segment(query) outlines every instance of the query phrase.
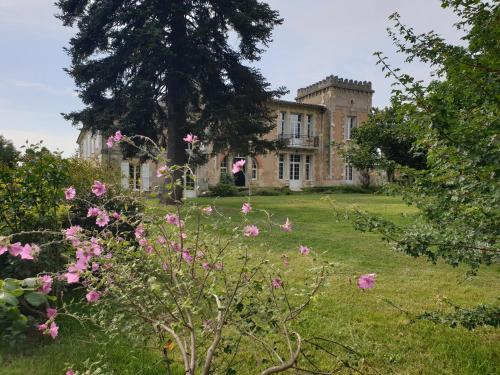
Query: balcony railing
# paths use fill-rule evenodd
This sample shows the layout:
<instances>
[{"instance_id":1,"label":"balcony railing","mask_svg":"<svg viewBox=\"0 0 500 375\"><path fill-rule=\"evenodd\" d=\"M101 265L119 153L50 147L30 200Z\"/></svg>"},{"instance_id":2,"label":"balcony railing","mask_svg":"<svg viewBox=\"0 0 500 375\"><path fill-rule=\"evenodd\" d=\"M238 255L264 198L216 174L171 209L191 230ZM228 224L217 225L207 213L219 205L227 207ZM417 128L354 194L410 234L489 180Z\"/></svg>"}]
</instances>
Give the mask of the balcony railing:
<instances>
[{"instance_id":1,"label":"balcony railing","mask_svg":"<svg viewBox=\"0 0 500 375\"><path fill-rule=\"evenodd\" d=\"M286 147L305 148L319 148L319 136L312 136L292 134L288 134L284 133L279 135L280 139L284 140Z\"/></svg>"}]
</instances>

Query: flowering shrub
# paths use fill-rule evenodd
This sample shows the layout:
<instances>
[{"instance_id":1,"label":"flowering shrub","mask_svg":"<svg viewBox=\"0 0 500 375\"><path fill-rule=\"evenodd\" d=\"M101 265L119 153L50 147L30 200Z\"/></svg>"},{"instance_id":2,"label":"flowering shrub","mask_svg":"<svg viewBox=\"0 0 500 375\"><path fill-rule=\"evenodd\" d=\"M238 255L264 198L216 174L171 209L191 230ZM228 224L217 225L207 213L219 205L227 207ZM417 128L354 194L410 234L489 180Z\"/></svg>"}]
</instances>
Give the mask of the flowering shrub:
<instances>
[{"instance_id":1,"label":"flowering shrub","mask_svg":"<svg viewBox=\"0 0 500 375\"><path fill-rule=\"evenodd\" d=\"M174 362L182 366L186 374L228 373L235 373L235 360L241 351L252 352L258 357L268 357L258 372L263 375L281 372L291 369L320 369L312 361L311 353L323 347L312 339L303 337L296 327L296 320L313 301L332 270L332 264L320 260L318 253L303 244L294 250L300 258L300 268L304 275L302 284L291 284L285 278L285 273L291 262L286 255L275 263L272 249L256 251L256 242L263 233L273 231L292 232L293 226L288 217L284 222L274 223L266 211L266 221L256 220L256 212L263 211L248 201L241 206L241 221L237 224L214 207L177 202L166 216L150 215L129 215L109 210L110 204L119 198L110 194L110 186L97 180L88 188L96 198L87 208L86 217L94 222L93 228L72 225L63 231L64 240L73 247L73 256L63 272L35 279L29 292L46 298L38 304L46 306L46 312L38 327L42 334L55 338L58 334L57 316L64 313L68 306L54 310L45 294L50 292L53 278L62 279L68 284L81 284L86 290L86 303L93 305L95 313L90 318L105 331L110 342L125 335L134 340L152 342L162 353L169 373ZM4 243L4 251L29 257L34 246L20 249L20 245ZM78 201L80 192L72 187L62 189L69 204ZM373 287L374 275L365 275L357 283L364 290ZM189 166L160 167L158 173L169 178L173 170ZM185 140L193 148L197 141L195 136L186 136ZM130 138L121 136L119 141L132 142ZM242 168L242 163L233 165L233 169ZM79 373L68 368L69 373ZM158 156L165 153L158 149Z\"/></svg>"}]
</instances>

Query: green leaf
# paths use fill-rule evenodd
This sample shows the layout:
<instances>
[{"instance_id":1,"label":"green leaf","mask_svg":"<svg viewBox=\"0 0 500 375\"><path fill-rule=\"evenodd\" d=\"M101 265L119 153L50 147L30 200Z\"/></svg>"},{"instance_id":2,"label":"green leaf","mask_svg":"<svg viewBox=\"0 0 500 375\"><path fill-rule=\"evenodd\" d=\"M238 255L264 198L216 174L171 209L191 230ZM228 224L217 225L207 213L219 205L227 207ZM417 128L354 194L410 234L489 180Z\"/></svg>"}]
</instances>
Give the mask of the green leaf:
<instances>
[{"instance_id":1,"label":"green leaf","mask_svg":"<svg viewBox=\"0 0 500 375\"><path fill-rule=\"evenodd\" d=\"M17 298L12 295L11 293L5 292L0 292L0 303L13 305L17 305L18 303L18 302Z\"/></svg>"},{"instance_id":2,"label":"green leaf","mask_svg":"<svg viewBox=\"0 0 500 375\"><path fill-rule=\"evenodd\" d=\"M45 303L47 303L47 299L46 295L38 292L32 292L25 295L25 297L26 301L31 305L37 307Z\"/></svg>"}]
</instances>

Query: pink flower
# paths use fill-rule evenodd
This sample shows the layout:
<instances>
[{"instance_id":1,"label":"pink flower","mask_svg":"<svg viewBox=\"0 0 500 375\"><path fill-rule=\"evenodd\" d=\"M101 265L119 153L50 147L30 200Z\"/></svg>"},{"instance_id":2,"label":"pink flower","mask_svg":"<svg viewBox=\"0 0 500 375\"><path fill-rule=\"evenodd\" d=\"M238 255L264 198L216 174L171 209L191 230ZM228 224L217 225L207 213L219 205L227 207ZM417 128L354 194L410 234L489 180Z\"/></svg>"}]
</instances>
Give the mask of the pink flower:
<instances>
[{"instance_id":1,"label":"pink flower","mask_svg":"<svg viewBox=\"0 0 500 375\"><path fill-rule=\"evenodd\" d=\"M292 225L287 216L285 223L281 225L280 226L283 231L287 232L291 232L292 230Z\"/></svg>"},{"instance_id":2,"label":"pink flower","mask_svg":"<svg viewBox=\"0 0 500 375\"><path fill-rule=\"evenodd\" d=\"M68 272L64 274L69 284L73 283L77 283L79 280L79 273L78 269L74 266L69 266L68 268Z\"/></svg>"},{"instance_id":3,"label":"pink flower","mask_svg":"<svg viewBox=\"0 0 500 375\"><path fill-rule=\"evenodd\" d=\"M106 185L103 183L97 180L95 180L93 185L92 187L92 191L97 197L104 195L106 192Z\"/></svg>"},{"instance_id":4,"label":"pink flower","mask_svg":"<svg viewBox=\"0 0 500 375\"><path fill-rule=\"evenodd\" d=\"M202 268L206 270L209 270L211 268L210 263L206 262L203 262L202 264Z\"/></svg>"},{"instance_id":5,"label":"pink flower","mask_svg":"<svg viewBox=\"0 0 500 375\"><path fill-rule=\"evenodd\" d=\"M247 214L252 211L252 207L251 207L250 203L244 202L246 203L243 203L241 210L244 214Z\"/></svg>"},{"instance_id":6,"label":"pink flower","mask_svg":"<svg viewBox=\"0 0 500 375\"><path fill-rule=\"evenodd\" d=\"M254 225L248 225L244 227L243 232L244 236L249 237L253 236L254 237L258 236L259 234L259 229Z\"/></svg>"},{"instance_id":7,"label":"pink flower","mask_svg":"<svg viewBox=\"0 0 500 375\"><path fill-rule=\"evenodd\" d=\"M169 172L170 169L165 165L166 166L159 167L156 172L157 177L160 178Z\"/></svg>"},{"instance_id":8,"label":"pink flower","mask_svg":"<svg viewBox=\"0 0 500 375\"><path fill-rule=\"evenodd\" d=\"M188 251L183 251L182 254L183 259L188 263L191 263L193 260L193 258Z\"/></svg>"},{"instance_id":9,"label":"pink flower","mask_svg":"<svg viewBox=\"0 0 500 375\"><path fill-rule=\"evenodd\" d=\"M145 250L149 256L150 255L154 252L154 247L150 245L148 245L145 249Z\"/></svg>"},{"instance_id":10,"label":"pink flower","mask_svg":"<svg viewBox=\"0 0 500 375\"><path fill-rule=\"evenodd\" d=\"M140 239L144 236L145 232L144 228L142 224L141 224L135 229L134 234L136 239Z\"/></svg>"},{"instance_id":11,"label":"pink flower","mask_svg":"<svg viewBox=\"0 0 500 375\"><path fill-rule=\"evenodd\" d=\"M118 212L114 211L113 213L112 211L112 215L114 219L119 220L121 218L121 214Z\"/></svg>"},{"instance_id":12,"label":"pink flower","mask_svg":"<svg viewBox=\"0 0 500 375\"><path fill-rule=\"evenodd\" d=\"M183 138L183 139L186 143L190 143L193 144L197 142L198 141L198 137L190 133Z\"/></svg>"},{"instance_id":13,"label":"pink flower","mask_svg":"<svg viewBox=\"0 0 500 375\"><path fill-rule=\"evenodd\" d=\"M377 274L374 273L370 274L365 274L360 276L357 281L357 284L360 289L368 289L373 288L376 280L376 275Z\"/></svg>"},{"instance_id":14,"label":"pink flower","mask_svg":"<svg viewBox=\"0 0 500 375\"><path fill-rule=\"evenodd\" d=\"M18 255L24 260L33 260L33 250L30 244L25 244L22 249L21 253Z\"/></svg>"},{"instance_id":15,"label":"pink flower","mask_svg":"<svg viewBox=\"0 0 500 375\"><path fill-rule=\"evenodd\" d=\"M9 253L13 256L19 256L23 250L23 247L20 242L16 242L18 243L11 244L9 249Z\"/></svg>"},{"instance_id":16,"label":"pink flower","mask_svg":"<svg viewBox=\"0 0 500 375\"><path fill-rule=\"evenodd\" d=\"M183 227L184 223L182 220L180 220L178 216L173 214L168 214L165 216L165 220L170 224L175 225L179 227Z\"/></svg>"},{"instance_id":17,"label":"pink flower","mask_svg":"<svg viewBox=\"0 0 500 375\"><path fill-rule=\"evenodd\" d=\"M65 375L75 375L74 371L71 369L69 369L67 370Z\"/></svg>"},{"instance_id":18,"label":"pink flower","mask_svg":"<svg viewBox=\"0 0 500 375\"><path fill-rule=\"evenodd\" d=\"M101 295L99 292L95 291L91 291L86 294L86 298L89 303L93 303L99 300L101 296Z\"/></svg>"},{"instance_id":19,"label":"pink flower","mask_svg":"<svg viewBox=\"0 0 500 375\"><path fill-rule=\"evenodd\" d=\"M8 251L8 247L6 246L0 246L0 255L1 255Z\"/></svg>"},{"instance_id":20,"label":"pink flower","mask_svg":"<svg viewBox=\"0 0 500 375\"><path fill-rule=\"evenodd\" d=\"M99 215L101 211L99 208L96 207L92 207L88 209L87 217L94 217Z\"/></svg>"},{"instance_id":21,"label":"pink flower","mask_svg":"<svg viewBox=\"0 0 500 375\"><path fill-rule=\"evenodd\" d=\"M48 327L49 326L45 323L40 324L38 326L38 330L42 332L46 331Z\"/></svg>"},{"instance_id":22,"label":"pink flower","mask_svg":"<svg viewBox=\"0 0 500 375\"><path fill-rule=\"evenodd\" d=\"M76 191L74 187L72 186L71 186L67 188L64 193L65 193L65 199L68 200L72 200L74 199L76 195Z\"/></svg>"},{"instance_id":23,"label":"pink flower","mask_svg":"<svg viewBox=\"0 0 500 375\"><path fill-rule=\"evenodd\" d=\"M176 241L171 241L170 244L173 250L177 252L181 250L181 245L175 242Z\"/></svg>"},{"instance_id":24,"label":"pink flower","mask_svg":"<svg viewBox=\"0 0 500 375\"><path fill-rule=\"evenodd\" d=\"M49 275L42 275L44 276L40 277L41 285L40 289L42 293L47 294L49 294L52 288L52 284L53 280L51 276Z\"/></svg>"},{"instance_id":25,"label":"pink flower","mask_svg":"<svg viewBox=\"0 0 500 375\"><path fill-rule=\"evenodd\" d=\"M300 254L304 255L308 255L310 253L310 249L306 246L301 245L300 244L299 249Z\"/></svg>"},{"instance_id":26,"label":"pink flower","mask_svg":"<svg viewBox=\"0 0 500 375\"><path fill-rule=\"evenodd\" d=\"M145 238L140 238L138 242L141 247L145 247L148 246L149 243L147 239Z\"/></svg>"},{"instance_id":27,"label":"pink flower","mask_svg":"<svg viewBox=\"0 0 500 375\"><path fill-rule=\"evenodd\" d=\"M157 240L155 241L159 244L162 245L166 243L166 238L163 236L158 236Z\"/></svg>"},{"instance_id":28,"label":"pink flower","mask_svg":"<svg viewBox=\"0 0 500 375\"><path fill-rule=\"evenodd\" d=\"M246 162L246 161L242 159L235 162L232 167L232 173L235 174L241 171L244 166Z\"/></svg>"},{"instance_id":29,"label":"pink flower","mask_svg":"<svg viewBox=\"0 0 500 375\"><path fill-rule=\"evenodd\" d=\"M98 271L100 267L99 263L94 262L93 264L92 262L92 266L91 268L93 272L94 272Z\"/></svg>"},{"instance_id":30,"label":"pink flower","mask_svg":"<svg viewBox=\"0 0 500 375\"><path fill-rule=\"evenodd\" d=\"M97 216L96 223L99 227L103 227L107 225L108 224L110 220L108 215L105 211L101 211L99 215Z\"/></svg>"},{"instance_id":31,"label":"pink flower","mask_svg":"<svg viewBox=\"0 0 500 375\"><path fill-rule=\"evenodd\" d=\"M109 147L107 148L112 148L114 143L114 137L112 136L110 136L107 141L106 144Z\"/></svg>"},{"instance_id":32,"label":"pink flower","mask_svg":"<svg viewBox=\"0 0 500 375\"><path fill-rule=\"evenodd\" d=\"M120 142L123 137L123 136L120 130L119 130L117 131L116 131L113 137L113 140L116 142Z\"/></svg>"},{"instance_id":33,"label":"pink flower","mask_svg":"<svg viewBox=\"0 0 500 375\"><path fill-rule=\"evenodd\" d=\"M56 308L52 308L48 307L46 311L48 318L52 320L57 316L57 310Z\"/></svg>"},{"instance_id":34,"label":"pink flower","mask_svg":"<svg viewBox=\"0 0 500 375\"><path fill-rule=\"evenodd\" d=\"M58 336L58 330L59 328L55 322L52 322L50 326L49 331L50 336L54 339Z\"/></svg>"},{"instance_id":35,"label":"pink flower","mask_svg":"<svg viewBox=\"0 0 500 375\"><path fill-rule=\"evenodd\" d=\"M211 215L213 212L213 208L210 206L206 207L202 209L203 214L207 215Z\"/></svg>"},{"instance_id":36,"label":"pink flower","mask_svg":"<svg viewBox=\"0 0 500 375\"><path fill-rule=\"evenodd\" d=\"M281 279L279 278L274 278L272 281L272 286L275 288L281 288L283 285L283 283Z\"/></svg>"}]
</instances>

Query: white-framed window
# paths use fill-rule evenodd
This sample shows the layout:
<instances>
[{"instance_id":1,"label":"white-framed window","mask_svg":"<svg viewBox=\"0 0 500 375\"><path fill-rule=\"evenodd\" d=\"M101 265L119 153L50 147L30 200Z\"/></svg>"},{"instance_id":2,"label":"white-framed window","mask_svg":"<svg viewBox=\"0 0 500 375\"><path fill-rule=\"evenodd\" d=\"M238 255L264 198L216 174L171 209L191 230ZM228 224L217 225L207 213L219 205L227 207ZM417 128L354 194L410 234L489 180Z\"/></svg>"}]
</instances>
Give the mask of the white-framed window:
<instances>
[{"instance_id":1,"label":"white-framed window","mask_svg":"<svg viewBox=\"0 0 500 375\"><path fill-rule=\"evenodd\" d=\"M311 181L312 169L312 156L310 155L306 155L305 158L305 179L309 181L310 179Z\"/></svg>"},{"instance_id":2,"label":"white-framed window","mask_svg":"<svg viewBox=\"0 0 500 375\"><path fill-rule=\"evenodd\" d=\"M357 119L356 116L348 116L347 119L345 130L345 138L346 140L350 140L351 139L352 131L356 126Z\"/></svg>"},{"instance_id":3,"label":"white-framed window","mask_svg":"<svg viewBox=\"0 0 500 375\"><path fill-rule=\"evenodd\" d=\"M286 112L280 112L280 134L283 135L285 134L286 130Z\"/></svg>"},{"instance_id":4,"label":"white-framed window","mask_svg":"<svg viewBox=\"0 0 500 375\"><path fill-rule=\"evenodd\" d=\"M129 164L129 186L131 190L135 191L139 191L141 188L141 166L138 164Z\"/></svg>"},{"instance_id":5,"label":"white-framed window","mask_svg":"<svg viewBox=\"0 0 500 375\"><path fill-rule=\"evenodd\" d=\"M350 181L354 180L353 179L353 169L352 165L348 162L346 162L345 165L345 180Z\"/></svg>"},{"instance_id":6,"label":"white-framed window","mask_svg":"<svg viewBox=\"0 0 500 375\"><path fill-rule=\"evenodd\" d=\"M279 154L278 157L278 179L282 180L284 179L285 163L285 155L283 154Z\"/></svg>"},{"instance_id":7,"label":"white-framed window","mask_svg":"<svg viewBox=\"0 0 500 375\"><path fill-rule=\"evenodd\" d=\"M256 180L258 175L258 169L256 160L253 157L251 160L252 165L251 172L251 178L252 180Z\"/></svg>"},{"instance_id":8,"label":"white-framed window","mask_svg":"<svg viewBox=\"0 0 500 375\"><path fill-rule=\"evenodd\" d=\"M302 115L300 114L293 114L290 116L291 120L292 134L294 138L300 138L301 136L302 119Z\"/></svg>"},{"instance_id":9,"label":"white-framed window","mask_svg":"<svg viewBox=\"0 0 500 375\"><path fill-rule=\"evenodd\" d=\"M299 154L291 154L290 157L290 180L300 180L300 173L301 155Z\"/></svg>"},{"instance_id":10,"label":"white-framed window","mask_svg":"<svg viewBox=\"0 0 500 375\"><path fill-rule=\"evenodd\" d=\"M309 114L307 116L306 114L307 130L307 135L308 137L312 137L314 134L313 135L314 130L313 125L313 116Z\"/></svg>"},{"instance_id":11,"label":"white-framed window","mask_svg":"<svg viewBox=\"0 0 500 375\"><path fill-rule=\"evenodd\" d=\"M227 174L228 170L228 158L226 155L221 161L220 165L220 169L221 175L223 174Z\"/></svg>"}]
</instances>

